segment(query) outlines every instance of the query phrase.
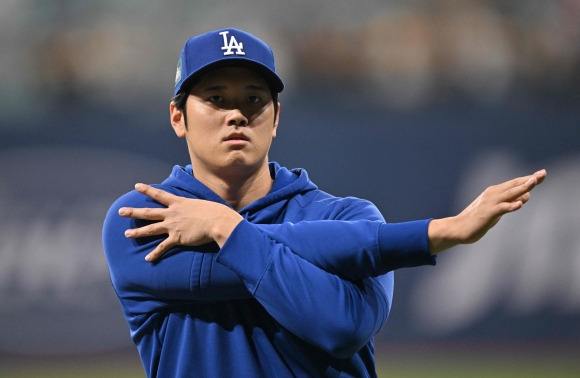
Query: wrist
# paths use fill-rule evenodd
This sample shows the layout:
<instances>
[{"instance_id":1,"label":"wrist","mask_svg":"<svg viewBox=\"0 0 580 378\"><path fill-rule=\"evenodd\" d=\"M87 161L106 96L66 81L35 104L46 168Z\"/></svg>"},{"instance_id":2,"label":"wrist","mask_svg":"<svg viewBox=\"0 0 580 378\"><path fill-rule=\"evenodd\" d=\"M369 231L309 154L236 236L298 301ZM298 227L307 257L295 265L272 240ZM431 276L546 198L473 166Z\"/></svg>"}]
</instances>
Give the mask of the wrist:
<instances>
[{"instance_id":1,"label":"wrist","mask_svg":"<svg viewBox=\"0 0 580 378\"><path fill-rule=\"evenodd\" d=\"M431 255L435 255L445 250L453 247L461 243L460 237L457 234L457 228L455 224L456 217L447 217L449 218L434 219L429 223L428 230L429 247Z\"/></svg>"},{"instance_id":2,"label":"wrist","mask_svg":"<svg viewBox=\"0 0 580 378\"><path fill-rule=\"evenodd\" d=\"M236 227L243 219L241 215L234 211L224 206L225 211L222 211L210 220L208 227L208 231L209 237L215 241L219 245L220 249L225 243L233 231Z\"/></svg>"}]
</instances>

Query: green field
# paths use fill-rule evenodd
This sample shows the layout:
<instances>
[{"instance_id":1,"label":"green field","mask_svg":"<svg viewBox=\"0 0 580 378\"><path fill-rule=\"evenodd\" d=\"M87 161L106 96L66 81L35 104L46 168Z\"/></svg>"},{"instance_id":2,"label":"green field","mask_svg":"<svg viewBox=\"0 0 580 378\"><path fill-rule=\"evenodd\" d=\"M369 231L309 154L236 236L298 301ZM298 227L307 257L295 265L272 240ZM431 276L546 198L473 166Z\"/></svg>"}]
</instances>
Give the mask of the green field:
<instances>
[{"instance_id":1,"label":"green field","mask_svg":"<svg viewBox=\"0 0 580 378\"><path fill-rule=\"evenodd\" d=\"M580 351L578 346L563 345L555 346L540 345L532 347L528 345L513 346L475 345L454 345L450 346L432 345L399 346L379 347L377 351L377 364L379 371L379 377L495 377L580 377ZM126 351L115 354L51 358L47 357L0 357L0 376L8 378L79 378L144 377L143 371L135 351Z\"/></svg>"},{"instance_id":2,"label":"green field","mask_svg":"<svg viewBox=\"0 0 580 378\"><path fill-rule=\"evenodd\" d=\"M393 347L380 349L377 353L377 364L379 371L379 377L443 377L447 378L472 377L515 378L522 377L580 377L580 351L578 344L574 347L567 345L536 345L532 346L523 344L510 346L489 344L479 345L434 345L411 346L398 348Z\"/></svg>"}]
</instances>

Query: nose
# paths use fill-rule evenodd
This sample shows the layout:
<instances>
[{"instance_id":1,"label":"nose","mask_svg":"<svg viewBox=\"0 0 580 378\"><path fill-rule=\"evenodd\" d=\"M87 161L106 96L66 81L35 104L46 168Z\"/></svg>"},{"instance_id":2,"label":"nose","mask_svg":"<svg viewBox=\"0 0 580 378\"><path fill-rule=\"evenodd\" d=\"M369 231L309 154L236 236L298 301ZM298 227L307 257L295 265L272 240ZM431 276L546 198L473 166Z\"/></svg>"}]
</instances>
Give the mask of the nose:
<instances>
[{"instance_id":1,"label":"nose","mask_svg":"<svg viewBox=\"0 0 580 378\"><path fill-rule=\"evenodd\" d=\"M248 125L248 120L247 118L240 109L232 109L231 111L230 109L227 119L227 125L230 126L240 127L244 127Z\"/></svg>"}]
</instances>

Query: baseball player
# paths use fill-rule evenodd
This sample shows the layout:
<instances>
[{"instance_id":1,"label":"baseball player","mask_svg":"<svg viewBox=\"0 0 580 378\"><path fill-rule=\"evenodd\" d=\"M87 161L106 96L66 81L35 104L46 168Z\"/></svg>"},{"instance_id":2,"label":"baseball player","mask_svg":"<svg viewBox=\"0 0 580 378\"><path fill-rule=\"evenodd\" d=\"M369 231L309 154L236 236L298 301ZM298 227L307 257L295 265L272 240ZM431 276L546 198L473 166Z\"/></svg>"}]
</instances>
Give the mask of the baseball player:
<instances>
[{"instance_id":1,"label":"baseball player","mask_svg":"<svg viewBox=\"0 0 580 378\"><path fill-rule=\"evenodd\" d=\"M435 254L458 244L476 242L505 214L519 209L530 197L529 192L547 176L544 170L488 188L468 207L456 217L387 224L373 203L353 197L340 198L319 190L303 169L289 169L268 160L268 151L279 125L280 109L278 95L285 87L275 70L273 53L268 45L245 31L228 28L193 37L186 42L178 61L174 97L170 104L170 122L177 136L186 140L191 161L186 167L175 166L167 179L157 186L137 184L135 190L123 195L111 206L104 223L103 242L113 284L148 377L375 377L373 337L387 321L392 301L395 269L435 263Z\"/></svg>"}]
</instances>

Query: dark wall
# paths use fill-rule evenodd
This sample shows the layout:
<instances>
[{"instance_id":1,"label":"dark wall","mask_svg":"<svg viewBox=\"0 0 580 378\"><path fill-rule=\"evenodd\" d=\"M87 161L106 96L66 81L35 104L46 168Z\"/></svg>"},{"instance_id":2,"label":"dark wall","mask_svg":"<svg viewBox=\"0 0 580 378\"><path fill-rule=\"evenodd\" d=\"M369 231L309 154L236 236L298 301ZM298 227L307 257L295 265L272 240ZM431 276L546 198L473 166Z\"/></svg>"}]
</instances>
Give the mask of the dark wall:
<instances>
[{"instance_id":1,"label":"dark wall","mask_svg":"<svg viewBox=\"0 0 580 378\"><path fill-rule=\"evenodd\" d=\"M550 179L534 191L532 201L520 212L505 218L479 245L457 248L439 257L437 266L397 271L394 304L388 324L378 337L383 342L425 339L458 340L577 340L580 335L580 312L578 270L580 258L579 215L580 205L580 111L571 103L536 99L484 104L457 99L410 112L390 110L349 92L312 87L282 98L282 121L269 158L289 167L304 167L319 188L338 195L352 195L372 200L390 222L451 215L458 212L488 185L547 167ZM173 164L186 165L188 159L184 142L176 138L168 124L167 103L122 110L98 109L81 103L52 110L34 120L4 121L0 150L0 256L0 352L44 352L99 351L131 345L129 333L110 283L100 241L101 224L108 207L117 196L131 189L136 181L158 182L168 175Z\"/></svg>"}]
</instances>

